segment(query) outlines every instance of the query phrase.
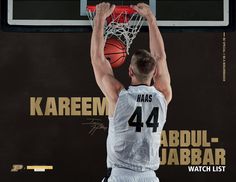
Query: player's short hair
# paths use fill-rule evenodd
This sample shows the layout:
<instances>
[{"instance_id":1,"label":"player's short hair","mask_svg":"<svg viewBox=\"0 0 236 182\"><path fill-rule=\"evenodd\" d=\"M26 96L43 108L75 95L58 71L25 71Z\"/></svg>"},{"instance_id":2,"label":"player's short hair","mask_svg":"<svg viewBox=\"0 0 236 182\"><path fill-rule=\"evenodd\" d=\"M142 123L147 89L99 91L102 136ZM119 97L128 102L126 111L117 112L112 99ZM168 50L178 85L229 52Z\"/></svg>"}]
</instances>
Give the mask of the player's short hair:
<instances>
[{"instance_id":1,"label":"player's short hair","mask_svg":"<svg viewBox=\"0 0 236 182\"><path fill-rule=\"evenodd\" d=\"M152 73L154 70L156 66L156 62L152 55L147 50L141 49L137 51L133 54L133 55L131 59L131 64L134 68L133 70L135 75L138 79L138 80L142 81L146 81L146 80L150 79Z\"/></svg>"}]
</instances>

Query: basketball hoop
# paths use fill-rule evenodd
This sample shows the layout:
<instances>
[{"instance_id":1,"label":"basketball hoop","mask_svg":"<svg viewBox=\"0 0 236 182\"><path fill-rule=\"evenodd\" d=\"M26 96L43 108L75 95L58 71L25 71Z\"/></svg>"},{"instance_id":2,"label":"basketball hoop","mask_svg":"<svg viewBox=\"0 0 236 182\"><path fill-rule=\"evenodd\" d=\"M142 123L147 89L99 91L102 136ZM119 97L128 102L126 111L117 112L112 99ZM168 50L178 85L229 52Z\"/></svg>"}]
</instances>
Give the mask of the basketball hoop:
<instances>
[{"instance_id":1,"label":"basketball hoop","mask_svg":"<svg viewBox=\"0 0 236 182\"><path fill-rule=\"evenodd\" d=\"M113 36L117 37L120 40L126 45L126 50L127 54L129 54L129 50L132 43L135 38L140 30L141 26L142 28L144 18L135 11L135 10L128 6L116 6L115 10L114 11L111 16L107 18L105 26L105 31L104 38L105 36L105 41ZM87 6L87 14L93 28L93 20L96 14L96 6Z\"/></svg>"}]
</instances>

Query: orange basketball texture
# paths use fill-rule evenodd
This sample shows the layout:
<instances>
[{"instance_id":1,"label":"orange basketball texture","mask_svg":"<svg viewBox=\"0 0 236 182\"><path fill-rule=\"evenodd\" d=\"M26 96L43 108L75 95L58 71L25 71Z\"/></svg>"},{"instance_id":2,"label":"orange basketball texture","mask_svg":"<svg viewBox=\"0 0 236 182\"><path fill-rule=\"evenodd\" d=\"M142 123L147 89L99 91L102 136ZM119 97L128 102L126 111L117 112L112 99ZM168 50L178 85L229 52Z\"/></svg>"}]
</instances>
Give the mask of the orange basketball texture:
<instances>
[{"instance_id":1,"label":"orange basketball texture","mask_svg":"<svg viewBox=\"0 0 236 182\"><path fill-rule=\"evenodd\" d=\"M114 38L111 38L107 39L104 50L104 53L106 58L110 63L112 67L112 68L116 68L121 66L125 61L127 55L126 50L126 46L118 39Z\"/></svg>"}]
</instances>

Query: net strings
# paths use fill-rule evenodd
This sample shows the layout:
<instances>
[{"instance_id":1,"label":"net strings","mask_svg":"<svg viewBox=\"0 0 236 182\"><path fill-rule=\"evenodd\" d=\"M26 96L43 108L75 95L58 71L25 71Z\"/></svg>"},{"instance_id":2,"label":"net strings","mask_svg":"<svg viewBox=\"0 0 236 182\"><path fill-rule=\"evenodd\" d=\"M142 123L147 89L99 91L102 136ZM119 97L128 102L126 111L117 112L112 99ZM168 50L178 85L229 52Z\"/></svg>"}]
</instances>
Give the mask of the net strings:
<instances>
[{"instance_id":1,"label":"net strings","mask_svg":"<svg viewBox=\"0 0 236 182\"><path fill-rule=\"evenodd\" d=\"M127 12L122 12L120 15L116 16L110 16L112 17L112 21L108 23L107 21L104 28L105 32L104 35L105 41L109 38L114 36L116 37L123 42L126 46L126 50L127 54L129 54L129 50L131 45L136 37L142 26L144 22L144 18L138 14L137 13L130 15L132 16L128 18L129 14L128 16ZM87 11L89 12L87 12L92 28L93 26L93 20L96 14L96 12ZM124 18L124 23L120 23L121 16L122 17Z\"/></svg>"}]
</instances>

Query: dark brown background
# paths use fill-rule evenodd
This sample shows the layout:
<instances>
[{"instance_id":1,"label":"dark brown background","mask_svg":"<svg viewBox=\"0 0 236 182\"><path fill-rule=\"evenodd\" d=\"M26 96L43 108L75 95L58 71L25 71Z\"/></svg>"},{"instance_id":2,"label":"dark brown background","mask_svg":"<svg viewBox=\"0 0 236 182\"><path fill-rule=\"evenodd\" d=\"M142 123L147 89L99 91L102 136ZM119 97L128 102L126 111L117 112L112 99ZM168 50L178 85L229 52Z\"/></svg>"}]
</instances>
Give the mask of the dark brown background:
<instances>
[{"instance_id":1,"label":"dark brown background","mask_svg":"<svg viewBox=\"0 0 236 182\"><path fill-rule=\"evenodd\" d=\"M95 182L100 181L105 173L105 167L106 152L105 148L106 132L98 131L92 136L88 135L89 127L80 124L85 121L86 117L29 117L29 98L33 96L52 97L63 96L69 97L76 96L102 96L95 82L89 58L89 50L91 33L14 33L0 32L0 97L1 101L0 112L0 181L8 182L17 181L46 181ZM236 42L236 32L227 32L227 81L222 83L222 33L204 32L189 32L163 33L171 76L174 96L173 100L169 107L167 122L165 126L165 130L174 129L207 129L209 134L220 138L219 147L226 148L227 156L227 165L225 173L188 173L186 166L161 166L157 173L162 182L180 181L185 182L216 181L232 182L235 176L235 136L236 88L235 81L236 71L235 54ZM35 165L47 164L56 167L52 172L40 173L27 172L11 173L10 171L12 164ZM132 45L131 53L138 48L148 48L148 33L140 33ZM125 85L129 84L127 69L129 62L128 60L125 65L115 71L117 76ZM107 123L105 116L102 120Z\"/></svg>"}]
</instances>

